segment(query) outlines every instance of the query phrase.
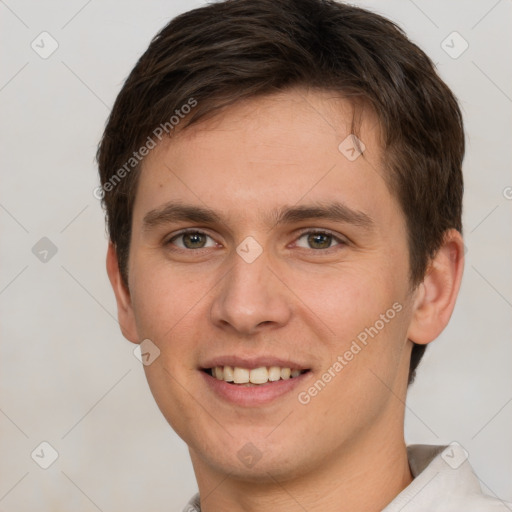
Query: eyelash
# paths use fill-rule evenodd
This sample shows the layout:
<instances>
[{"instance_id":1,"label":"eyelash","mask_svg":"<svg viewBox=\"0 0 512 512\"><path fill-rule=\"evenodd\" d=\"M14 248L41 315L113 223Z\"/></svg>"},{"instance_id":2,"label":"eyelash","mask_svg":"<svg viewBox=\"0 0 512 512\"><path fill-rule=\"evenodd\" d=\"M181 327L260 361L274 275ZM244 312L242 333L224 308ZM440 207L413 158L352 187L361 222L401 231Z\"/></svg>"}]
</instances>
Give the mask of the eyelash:
<instances>
[{"instance_id":1,"label":"eyelash","mask_svg":"<svg viewBox=\"0 0 512 512\"><path fill-rule=\"evenodd\" d=\"M310 249L311 251L320 252L328 252L338 246L344 246L348 245L348 242L331 232L327 230L308 229L299 233L296 239L297 241L305 235L314 234L324 235L332 237L332 240L338 242L336 245L323 249ZM163 242L165 246L172 245L172 242L182 236L189 234L201 234L213 239L208 233L197 229L190 228L182 231ZM209 248L190 249L184 248L178 248L175 250L191 252L196 252L202 249L211 249Z\"/></svg>"}]
</instances>

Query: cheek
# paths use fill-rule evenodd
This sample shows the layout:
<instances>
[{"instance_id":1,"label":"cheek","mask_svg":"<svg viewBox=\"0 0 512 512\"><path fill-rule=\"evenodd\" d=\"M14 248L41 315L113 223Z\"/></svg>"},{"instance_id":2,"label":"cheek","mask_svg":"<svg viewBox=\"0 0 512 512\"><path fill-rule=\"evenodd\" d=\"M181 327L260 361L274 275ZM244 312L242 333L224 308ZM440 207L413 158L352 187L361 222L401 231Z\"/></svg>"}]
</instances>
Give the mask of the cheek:
<instances>
[{"instance_id":1,"label":"cheek","mask_svg":"<svg viewBox=\"0 0 512 512\"><path fill-rule=\"evenodd\" d=\"M136 279L135 275L132 299L137 327L140 337L150 339L160 350L158 358L144 368L149 387L161 412L179 436L191 436L189 431L194 423L194 418L201 415L201 411L191 396L200 396L195 387L197 368L194 362L199 344L205 340L197 319L205 317L206 298L200 280L193 280L153 265L138 270L140 276L144 276L144 281Z\"/></svg>"},{"instance_id":2,"label":"cheek","mask_svg":"<svg viewBox=\"0 0 512 512\"><path fill-rule=\"evenodd\" d=\"M354 338L366 328L372 326L396 302L400 302L403 296L402 283L397 281L396 274L387 269L385 264L380 267L374 262L367 264L363 262L324 270L314 273L296 273L289 278L293 285L294 293L305 307L303 311L310 310L309 314L323 323L334 348L342 348L345 343ZM394 316L394 310L389 313Z\"/></svg>"},{"instance_id":3,"label":"cheek","mask_svg":"<svg viewBox=\"0 0 512 512\"><path fill-rule=\"evenodd\" d=\"M324 330L325 336L320 340L326 349L323 372L331 372L325 378L329 381L327 394L322 391L323 400L345 400L349 403L354 403L354 397L358 397L355 407L373 402L377 403L382 393L390 393L383 382L392 383L398 372L403 372L407 361L405 355L407 326L410 319L406 291L406 279L397 279L397 272L391 272L386 263L380 270L376 265L358 268L355 266L320 286L311 287L311 278L294 281L307 299L307 305L328 328ZM323 389L321 382L318 387Z\"/></svg>"},{"instance_id":4,"label":"cheek","mask_svg":"<svg viewBox=\"0 0 512 512\"><path fill-rule=\"evenodd\" d=\"M172 333L182 329L182 324L187 322L189 316L196 315L203 305L204 296L209 288L208 284L203 282L202 278L187 276L175 269L171 269L168 262L149 257L141 257L134 261L132 274L133 278L133 283L131 287L132 302L139 335L152 339L163 340L168 338Z\"/></svg>"}]
</instances>

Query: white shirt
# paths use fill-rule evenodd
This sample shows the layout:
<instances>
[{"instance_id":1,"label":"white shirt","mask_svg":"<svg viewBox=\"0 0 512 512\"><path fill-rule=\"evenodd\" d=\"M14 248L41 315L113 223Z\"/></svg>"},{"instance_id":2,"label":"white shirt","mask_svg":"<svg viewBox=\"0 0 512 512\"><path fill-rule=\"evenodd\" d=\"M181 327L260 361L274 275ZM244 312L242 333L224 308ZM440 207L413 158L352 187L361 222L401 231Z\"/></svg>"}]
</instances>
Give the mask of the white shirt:
<instances>
[{"instance_id":1,"label":"white shirt","mask_svg":"<svg viewBox=\"0 0 512 512\"><path fill-rule=\"evenodd\" d=\"M499 499L483 494L480 484L467 459L467 453L457 442L447 446L421 445L412 445L407 447L409 464L414 480L381 512L512 512L512 503L507 503ZM201 512L199 494L195 494L182 512Z\"/></svg>"}]
</instances>

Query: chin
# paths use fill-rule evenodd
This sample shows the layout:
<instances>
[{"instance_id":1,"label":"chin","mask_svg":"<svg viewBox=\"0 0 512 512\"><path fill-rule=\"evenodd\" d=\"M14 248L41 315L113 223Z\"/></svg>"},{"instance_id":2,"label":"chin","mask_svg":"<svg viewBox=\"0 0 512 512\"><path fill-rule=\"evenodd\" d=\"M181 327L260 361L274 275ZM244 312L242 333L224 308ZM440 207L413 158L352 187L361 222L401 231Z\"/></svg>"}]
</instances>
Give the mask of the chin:
<instances>
[{"instance_id":1,"label":"chin","mask_svg":"<svg viewBox=\"0 0 512 512\"><path fill-rule=\"evenodd\" d=\"M296 478L305 472L306 468L311 468L315 465L314 461L310 459L303 443L295 442L288 436L288 443L283 439L278 439L271 443L264 437L269 435L267 430L265 434L259 437L252 435L228 437L221 441L212 439L207 440L203 437L196 443L189 444L191 454L193 462L196 457L216 472L227 475L237 480L246 482L263 484L277 481L284 481ZM317 459L316 463L321 464L323 459L316 448L312 446L313 451L311 459ZM301 450L297 450L297 446L301 446Z\"/></svg>"}]
</instances>

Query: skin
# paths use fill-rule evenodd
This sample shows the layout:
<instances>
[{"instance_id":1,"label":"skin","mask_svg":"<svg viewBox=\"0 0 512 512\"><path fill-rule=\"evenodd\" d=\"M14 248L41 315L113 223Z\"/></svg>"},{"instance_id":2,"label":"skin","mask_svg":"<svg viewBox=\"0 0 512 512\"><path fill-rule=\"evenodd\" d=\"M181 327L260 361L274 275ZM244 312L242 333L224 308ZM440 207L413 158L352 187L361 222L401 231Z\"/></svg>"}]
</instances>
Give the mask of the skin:
<instances>
[{"instance_id":1,"label":"skin","mask_svg":"<svg viewBox=\"0 0 512 512\"><path fill-rule=\"evenodd\" d=\"M144 369L152 392L165 418L188 445L205 512L267 510L378 511L391 501L412 479L408 465L403 429L407 377L412 343L430 343L447 325L453 310L463 271L463 244L459 233L451 229L421 284L411 288L404 214L386 185L378 122L366 108L358 134L366 147L364 155L350 162L337 147L349 135L353 111L349 102L332 93L296 89L238 103L209 120L192 125L152 151L144 161L134 207L127 287L121 281L114 247L110 244L106 267L117 299L119 320L124 337L135 343L148 338L160 348L160 356ZM250 357L265 354L298 360L311 369L297 390L261 407L236 407L213 394L198 368L208 358L228 354ZM372 218L372 227L318 218L277 225L267 218L273 209L337 201ZM306 406L297 400L297 391L307 391L366 328L373 325L396 302L403 307ZM170 201L211 208L223 218L221 223L169 221L144 229L143 218ZM248 235L255 239L264 252L249 264L235 250ZM250 441L262 456L253 467L246 467L236 453ZM209 236L198 239L173 236L184 228L194 228ZM301 231L308 230L332 233L315 245Z\"/></svg>"}]
</instances>

